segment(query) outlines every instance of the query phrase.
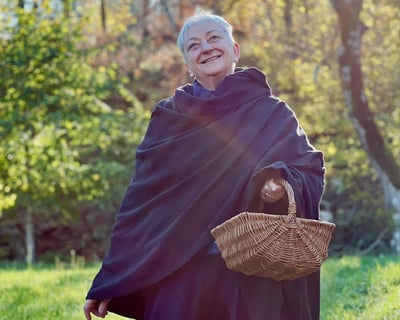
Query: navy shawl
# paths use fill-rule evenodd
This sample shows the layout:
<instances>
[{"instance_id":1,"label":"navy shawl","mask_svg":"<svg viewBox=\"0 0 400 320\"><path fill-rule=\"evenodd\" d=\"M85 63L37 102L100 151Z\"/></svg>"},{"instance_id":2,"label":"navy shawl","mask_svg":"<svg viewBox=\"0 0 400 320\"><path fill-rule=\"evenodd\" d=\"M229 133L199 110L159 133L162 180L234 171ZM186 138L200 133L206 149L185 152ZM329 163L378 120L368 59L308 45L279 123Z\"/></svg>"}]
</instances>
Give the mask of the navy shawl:
<instances>
[{"instance_id":1,"label":"navy shawl","mask_svg":"<svg viewBox=\"0 0 400 320\"><path fill-rule=\"evenodd\" d=\"M117 298L141 290L154 284L169 275L213 243L210 229L242 211L255 211L259 209L259 191L271 171L278 169L293 187L299 215L316 219L319 213L319 205L324 183L323 155L310 144L293 111L282 101L272 95L264 74L253 67L238 71L225 77L214 92L215 97L207 99L193 96L193 85L188 84L177 89L173 96L158 103L154 109L145 137L137 149L135 171L116 218L109 250L87 296L91 299Z\"/></svg>"}]
</instances>

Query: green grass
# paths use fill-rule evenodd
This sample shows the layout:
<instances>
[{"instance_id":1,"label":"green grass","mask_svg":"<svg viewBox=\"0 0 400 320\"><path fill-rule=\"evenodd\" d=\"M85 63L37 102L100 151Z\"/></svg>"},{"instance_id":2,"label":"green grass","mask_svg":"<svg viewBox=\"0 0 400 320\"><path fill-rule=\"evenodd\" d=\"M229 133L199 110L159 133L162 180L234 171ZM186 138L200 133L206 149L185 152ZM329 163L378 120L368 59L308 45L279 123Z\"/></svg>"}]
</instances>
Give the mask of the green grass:
<instances>
[{"instance_id":1,"label":"green grass","mask_svg":"<svg viewBox=\"0 0 400 320\"><path fill-rule=\"evenodd\" d=\"M339 259L330 259L324 264L322 269L321 308L321 320L351 320L355 319L370 320L391 320L400 319L400 257L346 257Z\"/></svg>"},{"instance_id":2,"label":"green grass","mask_svg":"<svg viewBox=\"0 0 400 320\"><path fill-rule=\"evenodd\" d=\"M338 259L330 258L322 267L321 320L351 320L355 319L372 320L379 320L400 319L400 258L387 256L383 257L345 257ZM98 266L75 269L57 269L53 267L36 265L31 269L27 269L14 265L0 265L0 319L5 320L23 320L27 319L42 320L50 319L55 320L84 320L82 309L86 293L93 277L98 270ZM108 320L118 320L127 319L109 313Z\"/></svg>"},{"instance_id":3,"label":"green grass","mask_svg":"<svg viewBox=\"0 0 400 320\"><path fill-rule=\"evenodd\" d=\"M98 270L98 266L81 269L58 269L40 266L35 266L29 270L16 267L3 266L0 270L0 319L5 320L25 320L29 319L36 320L80 320L84 319L83 308L86 293L94 276ZM127 319L110 313L110 315L106 318L111 320Z\"/></svg>"}]
</instances>

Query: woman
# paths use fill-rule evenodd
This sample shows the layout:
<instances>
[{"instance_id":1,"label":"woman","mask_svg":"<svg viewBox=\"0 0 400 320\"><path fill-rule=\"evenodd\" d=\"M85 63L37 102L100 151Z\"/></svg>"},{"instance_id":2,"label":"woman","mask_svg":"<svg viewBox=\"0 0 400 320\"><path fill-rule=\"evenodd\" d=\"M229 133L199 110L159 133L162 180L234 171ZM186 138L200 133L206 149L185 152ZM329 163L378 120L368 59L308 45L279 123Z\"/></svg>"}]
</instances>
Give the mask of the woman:
<instances>
[{"instance_id":1,"label":"woman","mask_svg":"<svg viewBox=\"0 0 400 320\"><path fill-rule=\"evenodd\" d=\"M280 183L285 178L293 187L299 214L308 218L318 218L320 201L324 183L323 154L312 147L291 109L282 101L272 95L264 74L255 68L235 69L240 55L239 45L233 39L231 26L221 17L201 12L187 20L178 37L178 44L190 73L195 77L194 83L178 88L173 96L158 103L153 111L147 132L136 153L136 166L134 174L119 211L112 235L109 252L87 296L84 311L87 319L91 319L91 313L104 318L108 311L137 319L155 320L170 319L198 320L319 319L319 273L290 281L278 281L246 275L228 270L210 234L211 229L242 211L256 211L260 209L260 199L264 212L287 213L287 196Z\"/></svg>"}]
</instances>

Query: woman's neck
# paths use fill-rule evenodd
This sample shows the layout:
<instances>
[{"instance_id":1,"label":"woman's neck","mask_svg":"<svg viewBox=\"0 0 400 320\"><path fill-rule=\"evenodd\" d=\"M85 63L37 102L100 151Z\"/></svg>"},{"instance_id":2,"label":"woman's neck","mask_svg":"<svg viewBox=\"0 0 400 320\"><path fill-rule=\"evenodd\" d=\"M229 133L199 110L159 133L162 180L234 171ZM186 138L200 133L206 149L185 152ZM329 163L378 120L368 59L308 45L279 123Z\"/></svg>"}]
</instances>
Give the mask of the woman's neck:
<instances>
[{"instance_id":1,"label":"woman's neck","mask_svg":"<svg viewBox=\"0 0 400 320\"><path fill-rule=\"evenodd\" d=\"M208 90L210 91L214 91L219 84L220 83L222 82L226 75L233 73L235 69L235 65L233 65L232 68L232 70L226 74L220 74L213 76L205 77L202 79L195 78L200 83L203 88Z\"/></svg>"},{"instance_id":2,"label":"woman's neck","mask_svg":"<svg viewBox=\"0 0 400 320\"><path fill-rule=\"evenodd\" d=\"M211 91L214 91L218 85L225 77L226 76L222 76L217 77L210 77L206 79L196 79L204 89Z\"/></svg>"}]
</instances>

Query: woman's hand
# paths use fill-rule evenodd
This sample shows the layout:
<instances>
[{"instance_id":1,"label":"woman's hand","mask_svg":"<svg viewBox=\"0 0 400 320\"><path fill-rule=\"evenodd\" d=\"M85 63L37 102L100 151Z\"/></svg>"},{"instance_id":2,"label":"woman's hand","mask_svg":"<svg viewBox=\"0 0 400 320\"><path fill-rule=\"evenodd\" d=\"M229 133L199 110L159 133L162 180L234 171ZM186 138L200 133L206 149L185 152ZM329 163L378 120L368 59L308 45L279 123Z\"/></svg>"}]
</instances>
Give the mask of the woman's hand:
<instances>
[{"instance_id":1,"label":"woman's hand","mask_svg":"<svg viewBox=\"0 0 400 320\"><path fill-rule=\"evenodd\" d=\"M107 307L111 299L98 300L88 299L87 299L84 305L84 313L85 315L87 320L91 320L91 313L92 313L98 317L104 318L107 314Z\"/></svg>"},{"instance_id":2,"label":"woman's hand","mask_svg":"<svg viewBox=\"0 0 400 320\"><path fill-rule=\"evenodd\" d=\"M282 179L280 178L268 178L261 189L260 193L260 197L264 202L268 203L272 203L277 201L281 199L284 195L286 191L282 185Z\"/></svg>"}]
</instances>

